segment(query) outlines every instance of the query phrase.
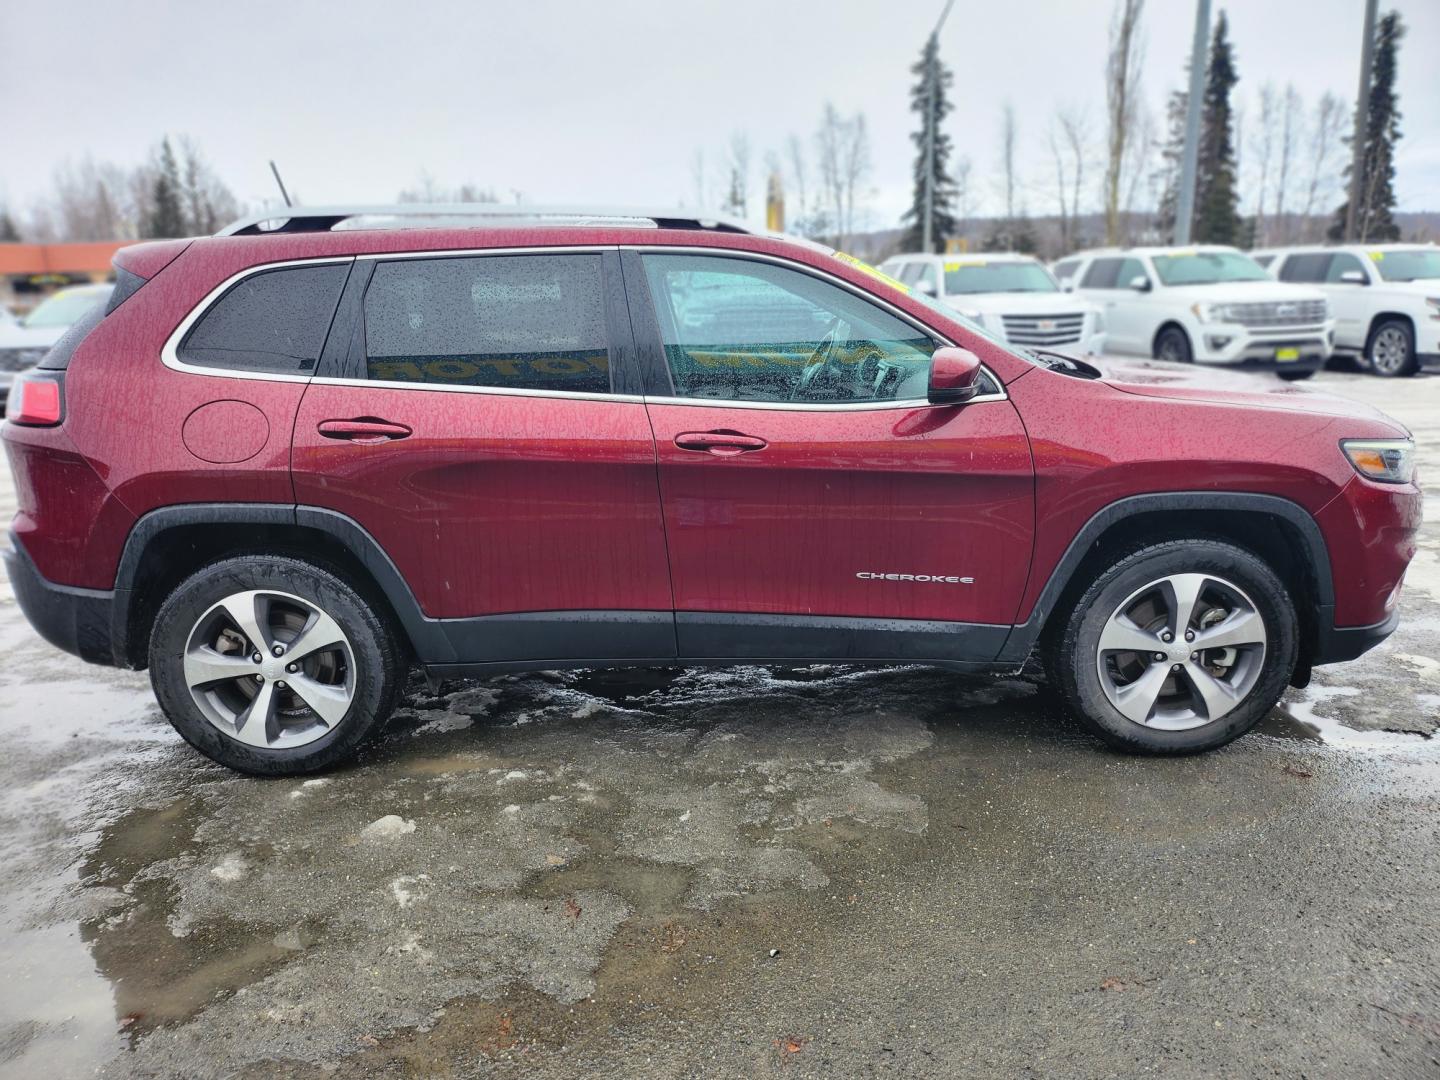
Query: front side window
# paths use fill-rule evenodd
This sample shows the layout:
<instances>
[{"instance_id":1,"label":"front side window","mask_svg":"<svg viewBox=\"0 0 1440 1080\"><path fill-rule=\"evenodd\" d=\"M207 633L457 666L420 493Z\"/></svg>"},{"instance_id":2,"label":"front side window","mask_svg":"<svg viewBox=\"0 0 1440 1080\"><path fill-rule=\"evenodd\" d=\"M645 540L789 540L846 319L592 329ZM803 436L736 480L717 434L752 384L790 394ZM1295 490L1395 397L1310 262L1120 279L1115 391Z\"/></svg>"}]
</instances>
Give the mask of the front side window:
<instances>
[{"instance_id":1,"label":"front side window","mask_svg":"<svg viewBox=\"0 0 1440 1080\"><path fill-rule=\"evenodd\" d=\"M376 266L364 300L364 320L367 375L372 380L452 386L478 386L504 389L608 393L611 387L600 256L586 253L435 258L386 261Z\"/></svg>"},{"instance_id":2,"label":"front side window","mask_svg":"<svg viewBox=\"0 0 1440 1080\"><path fill-rule=\"evenodd\" d=\"M1248 256L1234 251L1203 251L1153 255L1152 260L1163 284L1174 287L1181 286L1215 284L1224 282L1261 281L1269 280L1264 270Z\"/></svg>"},{"instance_id":3,"label":"front side window","mask_svg":"<svg viewBox=\"0 0 1440 1080\"><path fill-rule=\"evenodd\" d=\"M1056 282L1039 263L1016 261L991 261L983 259L948 260L945 265L946 295L986 293L1051 292L1059 291Z\"/></svg>"},{"instance_id":4,"label":"front side window","mask_svg":"<svg viewBox=\"0 0 1440 1080\"><path fill-rule=\"evenodd\" d=\"M185 337L176 353L183 363L228 370L291 374L313 374L350 267L348 263L294 266L255 273L241 280L210 307Z\"/></svg>"},{"instance_id":5,"label":"front side window","mask_svg":"<svg viewBox=\"0 0 1440 1080\"><path fill-rule=\"evenodd\" d=\"M1329 283L1339 283L1343 281L1342 275L1348 272L1353 273L1359 273L1364 280L1369 280L1359 259L1353 254L1342 252L1338 252L1331 257L1325 280Z\"/></svg>"},{"instance_id":6,"label":"front side window","mask_svg":"<svg viewBox=\"0 0 1440 1080\"><path fill-rule=\"evenodd\" d=\"M1080 260L1066 260L1056 264L1054 268L1055 276L1063 282L1073 277L1080 263Z\"/></svg>"},{"instance_id":7,"label":"front side window","mask_svg":"<svg viewBox=\"0 0 1440 1080\"><path fill-rule=\"evenodd\" d=\"M675 394L679 397L743 401L828 403L924 399L934 341L929 335L849 291L803 272L753 260L697 255L645 255L643 261L659 323Z\"/></svg>"}]
</instances>

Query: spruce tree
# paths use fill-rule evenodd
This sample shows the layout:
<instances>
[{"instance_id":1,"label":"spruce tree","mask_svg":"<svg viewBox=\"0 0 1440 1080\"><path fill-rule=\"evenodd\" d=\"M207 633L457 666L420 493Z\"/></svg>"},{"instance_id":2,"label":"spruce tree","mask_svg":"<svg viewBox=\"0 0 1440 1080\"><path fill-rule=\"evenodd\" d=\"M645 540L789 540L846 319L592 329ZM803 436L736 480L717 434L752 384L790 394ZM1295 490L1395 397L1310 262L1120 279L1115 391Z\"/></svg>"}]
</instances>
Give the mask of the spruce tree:
<instances>
[{"instance_id":1,"label":"spruce tree","mask_svg":"<svg viewBox=\"0 0 1440 1080\"><path fill-rule=\"evenodd\" d=\"M1167 138L1161 149L1161 165L1154 175L1162 186L1154 226L1161 236L1168 238L1174 236L1177 219L1180 181L1183 164L1186 117L1188 94L1187 90L1176 90L1171 92L1167 101Z\"/></svg>"},{"instance_id":2,"label":"spruce tree","mask_svg":"<svg viewBox=\"0 0 1440 1080\"><path fill-rule=\"evenodd\" d=\"M1355 239L1359 242L1400 239L1400 229L1393 219L1395 197L1393 185L1395 173L1394 160L1395 146L1401 134L1395 86L1398 44L1405 31L1398 13L1391 11L1380 19L1376 32L1375 55L1366 109ZM1349 207L1349 198L1338 209L1328 235L1333 242L1344 239ZM1353 161L1345 170L1347 186L1353 170ZM1353 147L1353 137L1347 140Z\"/></svg>"},{"instance_id":3,"label":"spruce tree","mask_svg":"<svg viewBox=\"0 0 1440 1080\"><path fill-rule=\"evenodd\" d=\"M0 242L12 243L21 242L21 236L14 220L7 209L0 208Z\"/></svg>"},{"instance_id":4,"label":"spruce tree","mask_svg":"<svg viewBox=\"0 0 1440 1080\"><path fill-rule=\"evenodd\" d=\"M181 202L181 182L178 165L168 136L162 142L154 170L151 204L145 223L144 233L147 238L175 238L184 236L187 230Z\"/></svg>"},{"instance_id":5,"label":"spruce tree","mask_svg":"<svg viewBox=\"0 0 1440 1080\"><path fill-rule=\"evenodd\" d=\"M919 130L911 136L917 150L914 172L914 193L912 206L901 219L909 224L902 240L902 251L919 251L923 249L925 205L926 138L934 124L934 149L931 164L932 187L931 202L931 238L933 251L943 251L946 240L958 230L954 213L955 187L948 165L952 147L950 139L943 131L944 119L954 109L949 100L949 90L953 80L952 73L939 57L938 40L933 34L927 41L920 59L910 70L919 78L911 92L911 110L919 114L921 121Z\"/></svg>"},{"instance_id":6,"label":"spruce tree","mask_svg":"<svg viewBox=\"0 0 1440 1080\"><path fill-rule=\"evenodd\" d=\"M1235 244L1241 237L1232 128L1231 92L1238 81L1232 48L1228 35L1228 20L1223 9L1218 18L1209 58L1202 104L1202 132L1199 146L1194 237L1198 243Z\"/></svg>"}]
</instances>

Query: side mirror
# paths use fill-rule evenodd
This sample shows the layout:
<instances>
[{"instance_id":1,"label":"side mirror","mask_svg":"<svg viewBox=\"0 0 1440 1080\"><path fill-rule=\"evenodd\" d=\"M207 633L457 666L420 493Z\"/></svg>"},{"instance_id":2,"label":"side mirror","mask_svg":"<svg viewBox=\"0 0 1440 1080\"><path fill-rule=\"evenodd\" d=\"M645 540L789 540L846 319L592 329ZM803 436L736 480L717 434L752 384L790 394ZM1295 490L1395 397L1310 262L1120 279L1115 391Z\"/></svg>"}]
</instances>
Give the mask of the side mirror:
<instances>
[{"instance_id":1,"label":"side mirror","mask_svg":"<svg viewBox=\"0 0 1440 1080\"><path fill-rule=\"evenodd\" d=\"M931 361L927 396L930 403L937 405L949 405L962 404L975 397L979 389L978 381L981 368L980 359L970 350L957 347L941 347L934 352Z\"/></svg>"},{"instance_id":2,"label":"side mirror","mask_svg":"<svg viewBox=\"0 0 1440 1080\"><path fill-rule=\"evenodd\" d=\"M920 279L912 287L917 292L933 298L936 296L936 288L933 282L924 279Z\"/></svg>"},{"instance_id":3,"label":"side mirror","mask_svg":"<svg viewBox=\"0 0 1440 1080\"><path fill-rule=\"evenodd\" d=\"M1369 282L1363 271L1357 270L1348 270L1343 272L1339 275L1339 279L1342 283L1361 285L1368 285Z\"/></svg>"},{"instance_id":4,"label":"side mirror","mask_svg":"<svg viewBox=\"0 0 1440 1080\"><path fill-rule=\"evenodd\" d=\"M1151 288L1151 284L1148 278L1144 275L1137 275L1131 278L1127 286L1131 289L1138 292L1148 292Z\"/></svg>"}]
</instances>

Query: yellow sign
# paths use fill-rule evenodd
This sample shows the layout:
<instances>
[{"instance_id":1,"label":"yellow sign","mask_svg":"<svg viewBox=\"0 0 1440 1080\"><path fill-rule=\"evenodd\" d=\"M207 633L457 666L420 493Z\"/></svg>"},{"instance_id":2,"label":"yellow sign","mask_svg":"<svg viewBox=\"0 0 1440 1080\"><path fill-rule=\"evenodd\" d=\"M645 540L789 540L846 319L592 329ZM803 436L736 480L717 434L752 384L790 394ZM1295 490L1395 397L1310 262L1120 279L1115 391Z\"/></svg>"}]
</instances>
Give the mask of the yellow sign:
<instances>
[{"instance_id":1,"label":"yellow sign","mask_svg":"<svg viewBox=\"0 0 1440 1080\"><path fill-rule=\"evenodd\" d=\"M971 259L967 260L960 260L948 261L943 265L947 273L955 271L965 267L981 267L986 265L986 261L982 259Z\"/></svg>"},{"instance_id":2,"label":"yellow sign","mask_svg":"<svg viewBox=\"0 0 1440 1080\"><path fill-rule=\"evenodd\" d=\"M1384 252L1380 251L1373 251L1369 253L1369 257L1376 262L1382 261L1384 257Z\"/></svg>"},{"instance_id":3,"label":"yellow sign","mask_svg":"<svg viewBox=\"0 0 1440 1080\"><path fill-rule=\"evenodd\" d=\"M835 258L879 280L892 287L904 292L909 291L907 286L876 268L853 256L842 252L837 251L833 253Z\"/></svg>"}]
</instances>

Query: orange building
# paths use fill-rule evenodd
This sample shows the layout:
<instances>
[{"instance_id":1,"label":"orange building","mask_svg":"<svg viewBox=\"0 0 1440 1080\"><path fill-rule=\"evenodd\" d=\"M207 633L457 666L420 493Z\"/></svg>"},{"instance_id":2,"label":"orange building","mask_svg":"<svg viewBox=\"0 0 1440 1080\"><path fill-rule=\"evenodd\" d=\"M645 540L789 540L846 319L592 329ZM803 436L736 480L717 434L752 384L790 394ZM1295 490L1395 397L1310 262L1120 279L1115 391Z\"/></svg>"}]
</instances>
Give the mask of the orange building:
<instances>
[{"instance_id":1,"label":"orange building","mask_svg":"<svg viewBox=\"0 0 1440 1080\"><path fill-rule=\"evenodd\" d=\"M31 308L53 290L64 285L108 281L113 277L111 262L116 250L135 241L110 241L104 242L40 244L20 243L0 243L0 305L16 308Z\"/></svg>"}]
</instances>

